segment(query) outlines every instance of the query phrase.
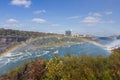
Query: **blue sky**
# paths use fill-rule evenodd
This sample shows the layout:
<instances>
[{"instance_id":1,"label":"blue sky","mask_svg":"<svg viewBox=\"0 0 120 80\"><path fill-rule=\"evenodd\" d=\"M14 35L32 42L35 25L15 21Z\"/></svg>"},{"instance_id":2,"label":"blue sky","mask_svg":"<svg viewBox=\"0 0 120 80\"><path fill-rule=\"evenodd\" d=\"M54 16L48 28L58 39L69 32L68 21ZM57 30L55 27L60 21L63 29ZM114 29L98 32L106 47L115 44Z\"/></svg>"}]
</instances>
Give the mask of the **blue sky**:
<instances>
[{"instance_id":1,"label":"blue sky","mask_svg":"<svg viewBox=\"0 0 120 80\"><path fill-rule=\"evenodd\" d=\"M73 33L87 34L100 35L107 35L120 34L120 17L119 19L120 11L120 0L1 0L0 3L0 28L14 29L23 30L36 31L43 32L47 32L64 33L65 30L71 30L72 28Z\"/></svg>"}]
</instances>

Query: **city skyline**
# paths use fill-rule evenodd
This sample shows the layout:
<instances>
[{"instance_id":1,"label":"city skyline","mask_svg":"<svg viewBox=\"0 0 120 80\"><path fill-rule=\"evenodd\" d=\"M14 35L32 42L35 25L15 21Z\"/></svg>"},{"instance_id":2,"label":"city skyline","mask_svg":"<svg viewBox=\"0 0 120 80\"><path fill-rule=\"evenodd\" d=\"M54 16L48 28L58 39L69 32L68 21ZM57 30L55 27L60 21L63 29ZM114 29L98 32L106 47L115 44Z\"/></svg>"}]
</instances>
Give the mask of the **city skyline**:
<instances>
[{"instance_id":1,"label":"city skyline","mask_svg":"<svg viewBox=\"0 0 120 80\"><path fill-rule=\"evenodd\" d=\"M120 0L73 0L50 0L52 1L46 0L3 0L1 1L0 2L0 17L1 15L0 24L0 28L14 29L21 30L35 31L44 32L65 33L63 32L67 30L72 30L74 34L75 33L84 34L105 35L109 35L120 34L120 25L119 21L120 21L119 17L120 11L119 6Z\"/></svg>"}]
</instances>

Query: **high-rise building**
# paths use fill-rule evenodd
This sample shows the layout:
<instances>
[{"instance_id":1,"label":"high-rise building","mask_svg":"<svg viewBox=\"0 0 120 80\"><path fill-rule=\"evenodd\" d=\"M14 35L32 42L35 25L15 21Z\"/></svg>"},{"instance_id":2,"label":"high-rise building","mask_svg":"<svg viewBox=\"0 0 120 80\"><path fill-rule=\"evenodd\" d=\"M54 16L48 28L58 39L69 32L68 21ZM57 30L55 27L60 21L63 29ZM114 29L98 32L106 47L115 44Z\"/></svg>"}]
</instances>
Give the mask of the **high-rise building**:
<instances>
[{"instance_id":1,"label":"high-rise building","mask_svg":"<svg viewBox=\"0 0 120 80\"><path fill-rule=\"evenodd\" d=\"M67 30L66 32L65 30L65 35L67 36L71 36L72 34L71 30Z\"/></svg>"}]
</instances>

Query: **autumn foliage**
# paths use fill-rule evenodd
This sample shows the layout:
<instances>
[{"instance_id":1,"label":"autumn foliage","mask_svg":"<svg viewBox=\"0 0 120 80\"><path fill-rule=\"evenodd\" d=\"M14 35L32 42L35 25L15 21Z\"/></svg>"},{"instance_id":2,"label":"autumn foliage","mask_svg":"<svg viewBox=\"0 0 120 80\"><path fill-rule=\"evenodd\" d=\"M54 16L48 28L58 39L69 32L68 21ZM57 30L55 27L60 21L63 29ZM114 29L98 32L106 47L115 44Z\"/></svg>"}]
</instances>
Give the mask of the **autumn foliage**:
<instances>
[{"instance_id":1,"label":"autumn foliage","mask_svg":"<svg viewBox=\"0 0 120 80\"><path fill-rule=\"evenodd\" d=\"M51 60L38 59L29 63L28 63L21 67L15 69L11 71L7 74L3 76L0 80L120 80L120 51L118 50L114 50L111 55L106 57L104 56L99 56L93 57L86 55L78 57L79 56L72 56L68 55L63 57L56 57L49 59Z\"/></svg>"}]
</instances>

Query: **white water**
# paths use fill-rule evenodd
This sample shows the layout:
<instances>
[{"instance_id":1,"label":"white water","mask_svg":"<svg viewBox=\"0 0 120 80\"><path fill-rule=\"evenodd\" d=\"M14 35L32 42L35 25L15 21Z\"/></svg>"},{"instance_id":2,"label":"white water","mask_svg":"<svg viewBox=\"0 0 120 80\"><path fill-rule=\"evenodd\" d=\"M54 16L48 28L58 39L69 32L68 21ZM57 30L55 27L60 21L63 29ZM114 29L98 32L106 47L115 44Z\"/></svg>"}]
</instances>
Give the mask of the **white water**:
<instances>
[{"instance_id":1,"label":"white water","mask_svg":"<svg viewBox=\"0 0 120 80\"><path fill-rule=\"evenodd\" d=\"M110 44L106 44L105 47L107 47L108 50L112 50L120 47L120 40L116 40L112 41Z\"/></svg>"}]
</instances>

